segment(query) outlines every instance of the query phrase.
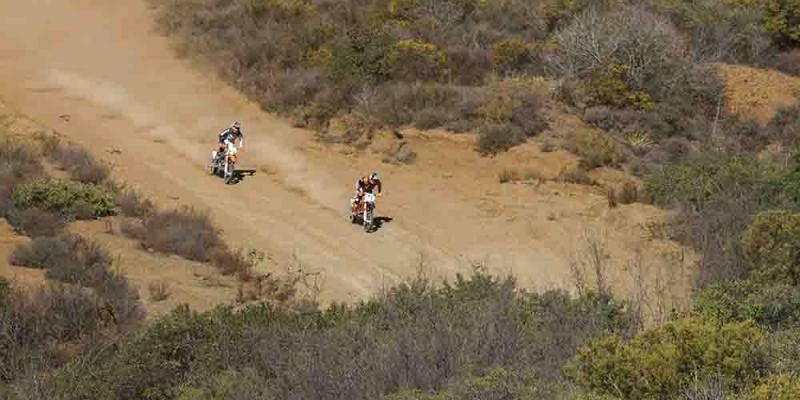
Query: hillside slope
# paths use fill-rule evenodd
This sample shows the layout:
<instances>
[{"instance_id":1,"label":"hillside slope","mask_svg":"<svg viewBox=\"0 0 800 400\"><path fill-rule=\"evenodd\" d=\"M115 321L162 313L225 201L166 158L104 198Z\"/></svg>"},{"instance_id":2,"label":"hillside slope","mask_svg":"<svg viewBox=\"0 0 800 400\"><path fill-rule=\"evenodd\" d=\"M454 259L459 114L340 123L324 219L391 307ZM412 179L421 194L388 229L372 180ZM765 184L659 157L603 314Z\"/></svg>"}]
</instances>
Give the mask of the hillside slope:
<instances>
[{"instance_id":1,"label":"hillside slope","mask_svg":"<svg viewBox=\"0 0 800 400\"><path fill-rule=\"evenodd\" d=\"M538 288L570 285L570 264L585 232L602 239L609 254L608 274L621 290L630 282L627 264L638 255L645 255L651 268L662 270L683 259L684 251L672 243L651 238L646 226L663 218L665 212L639 204L608 209L604 192L596 188L550 183L535 185L499 185L497 175L504 168L529 168L551 177L575 160L564 152L541 153L534 142L492 159L478 156L469 139L455 140L433 134L408 135L410 143L419 154L415 166L380 165L380 155L361 155L316 144L311 132L293 128L285 121L265 113L227 86L175 56L166 40L151 31L151 17L144 0L121 0L111 3L83 0L33 2L26 0L7 0L0 4L0 92L14 107L69 137L113 165L115 176L139 188L162 206L186 204L210 211L232 245L267 250L271 268L292 264L323 275L323 300L346 300L365 296L395 280L412 275L421 264L436 276L468 271L476 264L486 264L496 271L512 271L524 286ZM217 132L234 119L243 121L247 138L240 164L258 169L258 174L228 188L203 170ZM346 204L354 178L372 169L380 170L387 190L379 205L379 214L392 218L378 232L368 235L346 222ZM686 277L672 271L670 279L683 286ZM570 129L556 124L554 129Z\"/></svg>"}]
</instances>

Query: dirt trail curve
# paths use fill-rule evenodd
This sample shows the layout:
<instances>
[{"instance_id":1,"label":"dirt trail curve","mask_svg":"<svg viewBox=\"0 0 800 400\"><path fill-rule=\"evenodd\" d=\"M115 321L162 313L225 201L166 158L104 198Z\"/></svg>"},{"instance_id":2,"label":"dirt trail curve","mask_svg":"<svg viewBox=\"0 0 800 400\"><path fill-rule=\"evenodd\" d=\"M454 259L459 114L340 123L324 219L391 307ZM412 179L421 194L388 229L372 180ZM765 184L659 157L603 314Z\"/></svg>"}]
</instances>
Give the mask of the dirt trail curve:
<instances>
[{"instance_id":1,"label":"dirt trail curve","mask_svg":"<svg viewBox=\"0 0 800 400\"><path fill-rule=\"evenodd\" d=\"M114 174L145 191L163 205L186 204L209 210L232 244L266 250L274 264L284 264L296 257L306 268L323 273L324 299L346 300L365 295L398 278L413 275L415 263L422 257L437 275L469 270L471 261L489 260L497 268L512 269L526 285L551 286L562 284L567 274L567 250L589 213L627 223L620 233L637 221L637 217L604 215L603 196L553 198L553 193L497 188L495 171L467 150L446 168L457 168L444 176L435 168L445 154L422 155L417 167L380 166L389 189L378 209L395 219L370 236L347 224L343 212L353 177L375 166L377 158L348 156L315 146L310 132L293 128L285 121L265 113L235 91L175 56L167 40L153 32L151 15L144 0L4 0L0 2L0 97L22 112L54 128L114 165ZM207 175L203 169L216 133L234 119L244 121L247 140L241 163L261 170L237 185L227 187Z\"/></svg>"}]
</instances>

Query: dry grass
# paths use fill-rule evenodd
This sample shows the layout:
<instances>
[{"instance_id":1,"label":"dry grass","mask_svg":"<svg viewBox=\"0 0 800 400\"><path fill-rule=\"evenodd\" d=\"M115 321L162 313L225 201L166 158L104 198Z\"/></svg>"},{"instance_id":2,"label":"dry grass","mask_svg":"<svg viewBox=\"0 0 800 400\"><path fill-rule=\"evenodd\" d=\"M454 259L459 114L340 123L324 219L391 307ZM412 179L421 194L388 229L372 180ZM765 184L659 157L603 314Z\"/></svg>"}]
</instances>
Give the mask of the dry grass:
<instances>
[{"instance_id":1,"label":"dry grass","mask_svg":"<svg viewBox=\"0 0 800 400\"><path fill-rule=\"evenodd\" d=\"M132 189L125 189L118 192L115 199L116 204L121 214L127 217L144 217L154 212L155 208L154 204L148 199L144 198L142 194Z\"/></svg>"},{"instance_id":2,"label":"dry grass","mask_svg":"<svg viewBox=\"0 0 800 400\"><path fill-rule=\"evenodd\" d=\"M607 193L609 208L614 208L621 204L631 204L639 201L639 186L634 182L629 181L616 188L609 188Z\"/></svg>"},{"instance_id":3,"label":"dry grass","mask_svg":"<svg viewBox=\"0 0 800 400\"><path fill-rule=\"evenodd\" d=\"M560 174L555 178L555 181L563 183L577 184L584 185L597 185L597 182L592 179L588 174L585 168L579 166L577 167L569 168L562 170Z\"/></svg>"},{"instance_id":4,"label":"dry grass","mask_svg":"<svg viewBox=\"0 0 800 400\"><path fill-rule=\"evenodd\" d=\"M498 179L500 183L530 182L536 181L540 181L542 178L540 174L535 170L531 169L519 169L505 168L498 173Z\"/></svg>"},{"instance_id":5,"label":"dry grass","mask_svg":"<svg viewBox=\"0 0 800 400\"><path fill-rule=\"evenodd\" d=\"M148 290L150 297L151 301L158 302L163 301L169 298L171 294L169 283L162 281L157 282L151 282L148 286Z\"/></svg>"},{"instance_id":6,"label":"dry grass","mask_svg":"<svg viewBox=\"0 0 800 400\"><path fill-rule=\"evenodd\" d=\"M96 159L92 154L80 147L70 143L66 143L58 136L54 134L40 135L38 138L41 142L44 155L61 168L68 172L71 178L80 182L86 183L99 184L106 182L110 174L110 168Z\"/></svg>"},{"instance_id":7,"label":"dry grass","mask_svg":"<svg viewBox=\"0 0 800 400\"><path fill-rule=\"evenodd\" d=\"M724 99L725 111L758 121L763 124L772 119L778 109L793 104L800 95L800 78L791 76L772 70L763 70L743 66L719 65L717 69L725 82Z\"/></svg>"}]
</instances>

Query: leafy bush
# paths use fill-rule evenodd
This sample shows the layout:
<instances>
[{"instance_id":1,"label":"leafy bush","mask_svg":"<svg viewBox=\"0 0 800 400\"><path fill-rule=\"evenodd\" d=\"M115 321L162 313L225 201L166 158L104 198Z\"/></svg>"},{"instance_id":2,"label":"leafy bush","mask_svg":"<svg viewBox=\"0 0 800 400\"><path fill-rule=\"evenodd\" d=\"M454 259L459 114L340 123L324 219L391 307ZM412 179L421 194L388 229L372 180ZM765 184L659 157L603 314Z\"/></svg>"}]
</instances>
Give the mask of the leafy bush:
<instances>
[{"instance_id":1,"label":"leafy bush","mask_svg":"<svg viewBox=\"0 0 800 400\"><path fill-rule=\"evenodd\" d=\"M725 323L752 320L771 329L785 328L800 323L800 288L785 284L778 283L763 285L750 280L735 280L711 285L705 288L699 293L694 309L699 315Z\"/></svg>"},{"instance_id":2,"label":"leafy bush","mask_svg":"<svg viewBox=\"0 0 800 400\"><path fill-rule=\"evenodd\" d=\"M768 125L768 132L770 137L774 140L778 140L790 146L798 144L798 137L800 137L800 101L791 106L779 109Z\"/></svg>"},{"instance_id":3,"label":"leafy bush","mask_svg":"<svg viewBox=\"0 0 800 400\"><path fill-rule=\"evenodd\" d=\"M5 299L9 292L10 285L7 279L3 277L0 277L0 303L2 303Z\"/></svg>"},{"instance_id":4,"label":"leafy bush","mask_svg":"<svg viewBox=\"0 0 800 400\"><path fill-rule=\"evenodd\" d=\"M65 285L51 285L34 290L22 291L13 287L9 288L0 306L0 346L3 350L0 354L0 384L11 382L24 374L57 367L66 361L63 352L59 352L58 347L69 343L76 344L101 330L105 321L92 296L79 288Z\"/></svg>"},{"instance_id":5,"label":"leafy bush","mask_svg":"<svg viewBox=\"0 0 800 400\"><path fill-rule=\"evenodd\" d=\"M773 283L786 283L796 286L800 285L800 266L797 262L800 256L800 214L789 211L775 210L760 213L754 217L750 225L742 235L742 246L744 254L749 263L751 276L756 279Z\"/></svg>"},{"instance_id":6,"label":"leafy bush","mask_svg":"<svg viewBox=\"0 0 800 400\"><path fill-rule=\"evenodd\" d=\"M617 150L616 144L614 138L609 135L592 131L576 132L572 137L572 141L566 145L568 149L580 157L580 162L583 169L591 169L603 166L612 166L617 165L622 161L622 157Z\"/></svg>"},{"instance_id":7,"label":"leafy bush","mask_svg":"<svg viewBox=\"0 0 800 400\"><path fill-rule=\"evenodd\" d=\"M391 46L387 52L384 61L384 66L386 75L393 79L412 82L417 81L426 81L437 80L442 74L446 59L445 53L438 49L435 45L417 40L400 40Z\"/></svg>"},{"instance_id":8,"label":"leafy bush","mask_svg":"<svg viewBox=\"0 0 800 400\"><path fill-rule=\"evenodd\" d=\"M649 110L655 107L650 95L645 92L632 90L627 82L630 69L627 65L614 64L612 63L604 69L598 69L591 71L582 83L581 88L583 90L584 102L589 106L610 106L620 108L624 108L628 107L639 110Z\"/></svg>"},{"instance_id":9,"label":"leafy bush","mask_svg":"<svg viewBox=\"0 0 800 400\"><path fill-rule=\"evenodd\" d=\"M780 182L785 172L775 166L751 156L705 150L693 154L682 163L656 168L644 180L644 193L648 200L658 205L674 207L679 212L672 220L670 237L697 249L702 256L698 278L699 287L715 281L745 277L747 273L748 264L739 245L739 236L749 224L751 215L763 210L783 204L783 196Z\"/></svg>"},{"instance_id":10,"label":"leafy bush","mask_svg":"<svg viewBox=\"0 0 800 400\"><path fill-rule=\"evenodd\" d=\"M101 217L114 214L115 207L112 195L109 190L97 185L47 178L39 178L15 186L12 191L12 198L16 206L22 208L37 208L57 213L71 219L80 215L82 210L88 207L89 215L81 215L85 217Z\"/></svg>"},{"instance_id":11,"label":"leafy bush","mask_svg":"<svg viewBox=\"0 0 800 400\"><path fill-rule=\"evenodd\" d=\"M790 400L800 398L800 380L795 376L780 375L771 377L764 383L757 386L743 395L736 398L738 400Z\"/></svg>"},{"instance_id":12,"label":"leafy bush","mask_svg":"<svg viewBox=\"0 0 800 400\"><path fill-rule=\"evenodd\" d=\"M772 34L781 45L788 46L795 46L800 44L800 1L796 0L765 0L755 3L761 7L764 14L764 27L768 33Z\"/></svg>"},{"instance_id":13,"label":"leafy bush","mask_svg":"<svg viewBox=\"0 0 800 400\"><path fill-rule=\"evenodd\" d=\"M520 144L526 140L526 136L522 130L516 126L509 124L487 123L480 130L478 142L478 150L484 154L491 154L505 151L516 145Z\"/></svg>"},{"instance_id":14,"label":"leafy bush","mask_svg":"<svg viewBox=\"0 0 800 400\"><path fill-rule=\"evenodd\" d=\"M508 38L500 41L494 44L492 50L492 60L495 67L500 73L508 73L523 70L527 63L531 61L532 55L531 45L525 41L519 38Z\"/></svg>"},{"instance_id":15,"label":"leafy bush","mask_svg":"<svg viewBox=\"0 0 800 400\"><path fill-rule=\"evenodd\" d=\"M434 393L427 393L417 390L407 390L396 393L387 397L387 400L471 400L494 399L511 399L515 400L545 398L554 398L558 393L534 376L517 373L510 369L499 367L492 367L481 376L466 378L450 384L446 387Z\"/></svg>"},{"instance_id":16,"label":"leafy bush","mask_svg":"<svg viewBox=\"0 0 800 400\"><path fill-rule=\"evenodd\" d=\"M691 387L695 381L716 380L733 389L743 388L758 381L766 362L763 333L751 322L734 323L720 325L693 318L683 318L644 332L626 343L617 336L610 336L597 340L578 350L577 356L568 368L568 373L578 384L601 393L628 399L672 398L678 395L683 388Z\"/></svg>"},{"instance_id":17,"label":"leafy bush","mask_svg":"<svg viewBox=\"0 0 800 400\"><path fill-rule=\"evenodd\" d=\"M790 329L782 329L772 333L770 336L770 343L772 347L772 355L771 372L774 374L787 374L793 376L800 376L800 327L795 327Z\"/></svg>"},{"instance_id":18,"label":"leafy bush","mask_svg":"<svg viewBox=\"0 0 800 400\"><path fill-rule=\"evenodd\" d=\"M774 192L771 188L772 179L776 177L777 172L770 166L752 157L744 155L732 155L711 151L705 151L693 155L686 163L665 166L654 171L645 181L645 190L655 204L665 206L674 205L678 203L689 203L699 209L709 206L721 197L728 196L752 195L759 197L758 201L769 201Z\"/></svg>"}]
</instances>

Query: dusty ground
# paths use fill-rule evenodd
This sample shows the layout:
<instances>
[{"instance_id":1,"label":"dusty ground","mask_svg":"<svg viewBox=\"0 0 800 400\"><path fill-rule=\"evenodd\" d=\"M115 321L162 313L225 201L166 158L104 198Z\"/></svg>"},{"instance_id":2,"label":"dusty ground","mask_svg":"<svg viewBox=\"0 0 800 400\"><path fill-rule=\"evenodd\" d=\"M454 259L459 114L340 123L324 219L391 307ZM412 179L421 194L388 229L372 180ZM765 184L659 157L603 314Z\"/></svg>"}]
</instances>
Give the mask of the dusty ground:
<instances>
[{"instance_id":1,"label":"dusty ground","mask_svg":"<svg viewBox=\"0 0 800 400\"><path fill-rule=\"evenodd\" d=\"M800 78L790 76L774 70L764 70L745 66L719 65L718 67L726 86L724 95L727 111L741 114L761 123L767 123L779 108L794 104L800 96Z\"/></svg>"},{"instance_id":2,"label":"dusty ground","mask_svg":"<svg viewBox=\"0 0 800 400\"><path fill-rule=\"evenodd\" d=\"M351 300L369 295L387 284L414 274L421 262L435 277L470 271L474 264L487 264L494 272L514 272L522 285L532 288L572 287L570 264L587 235L605 244L607 275L620 293L632 290L632 260L641 259L641 267L660 282L685 288L689 256L676 244L652 237L647 227L663 219L665 212L638 203L609 210L603 189L556 183L499 185L497 175L503 168L530 168L549 178L576 161L564 152L541 153L534 142L492 159L475 154L472 137L408 132L407 139L420 156L414 166L380 164L381 155L365 155L316 143L311 132L293 128L286 121L265 113L227 86L174 55L165 39L151 32L151 17L143 0L98 1L94 0L5 0L0 3L0 94L13 108L53 128L113 165L115 176L141 189L162 206L186 204L210 211L232 245L267 250L270 261L263 268L275 269L295 260L324 277L322 300ZM260 172L230 187L204 173L204 166L217 132L235 119L243 121L247 139L240 163ZM190 263L135 252L127 240L99 235L122 255L123 267L134 281L174 276L194 292L188 297L218 296L196 282ZM378 213L393 219L373 234L367 234L346 222L346 203L355 177L378 168L387 189L378 206ZM222 301L230 297L225 287L216 299ZM571 128L554 121L555 131Z\"/></svg>"}]
</instances>

